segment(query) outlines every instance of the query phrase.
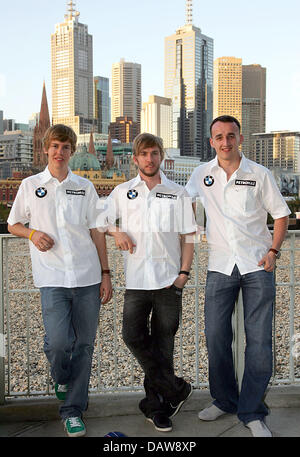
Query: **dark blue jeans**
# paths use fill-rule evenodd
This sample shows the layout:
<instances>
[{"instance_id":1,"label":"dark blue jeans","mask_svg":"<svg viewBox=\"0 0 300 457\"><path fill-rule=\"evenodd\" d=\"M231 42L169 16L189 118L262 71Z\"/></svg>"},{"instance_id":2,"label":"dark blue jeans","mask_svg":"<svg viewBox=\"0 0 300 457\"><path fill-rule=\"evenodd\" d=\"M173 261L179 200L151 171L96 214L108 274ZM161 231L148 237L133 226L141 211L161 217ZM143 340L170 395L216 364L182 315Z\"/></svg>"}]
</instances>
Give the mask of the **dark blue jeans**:
<instances>
[{"instance_id":1,"label":"dark blue jeans","mask_svg":"<svg viewBox=\"0 0 300 457\"><path fill-rule=\"evenodd\" d=\"M51 367L51 374L55 382L61 384L68 384L68 390L65 401L59 410L62 419L81 416L83 411L87 408L88 391L94 346L94 342L97 328L100 306L100 284L90 286L75 288L51 287L44 287L40 289L41 293L42 312L45 330L44 350Z\"/></svg>"},{"instance_id":2,"label":"dark blue jeans","mask_svg":"<svg viewBox=\"0 0 300 457\"><path fill-rule=\"evenodd\" d=\"M254 419L262 420L268 411L263 401L266 389L272 373L272 325L273 305L275 294L274 274L263 270L241 275L236 265L231 276L212 271L208 271L206 287L205 306L205 328L209 360L209 380L211 396L215 399L214 404L224 411L237 414L240 420L246 424ZM240 394L239 394L234 372L232 348L232 315L237 297L240 289L242 290L245 332L246 336L245 367Z\"/></svg>"},{"instance_id":3,"label":"dark blue jeans","mask_svg":"<svg viewBox=\"0 0 300 457\"><path fill-rule=\"evenodd\" d=\"M182 290L173 286L157 290L139 290L127 289L124 298L123 327L123 338L125 343L136 358L145 373L144 388L145 386L146 397L140 404L141 411L148 417L158 412L164 411L162 398L175 404L182 400L186 395L187 383L181 378L175 376L173 363L174 339L179 326L182 302Z\"/></svg>"}]
</instances>

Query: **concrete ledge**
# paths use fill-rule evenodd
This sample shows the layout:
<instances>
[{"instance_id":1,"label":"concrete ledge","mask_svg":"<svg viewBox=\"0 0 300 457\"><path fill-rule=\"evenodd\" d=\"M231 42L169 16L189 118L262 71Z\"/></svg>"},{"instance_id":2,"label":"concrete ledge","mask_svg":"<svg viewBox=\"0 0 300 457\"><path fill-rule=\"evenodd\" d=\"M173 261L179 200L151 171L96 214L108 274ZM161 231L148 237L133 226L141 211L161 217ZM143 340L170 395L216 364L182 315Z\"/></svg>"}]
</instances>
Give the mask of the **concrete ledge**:
<instances>
[{"instance_id":1,"label":"concrete ledge","mask_svg":"<svg viewBox=\"0 0 300 457\"><path fill-rule=\"evenodd\" d=\"M50 397L38 397L40 398L16 399L8 399L4 405L0 407L0 422L13 422L30 421L34 422L56 420L60 419L58 411L60 403L56 398ZM143 398L143 392L126 392L122 393L92 394L89 399L89 409L84 413L84 417L91 418L96 418L116 416L127 416L140 414L138 406L139 401ZM266 402L270 408L287 408L291 407L296 408L300 407L300 385L292 386L276 386L268 389L266 398ZM210 393L207 389L203 390L197 389L182 408L183 411L198 411L209 405L211 401Z\"/></svg>"}]
</instances>

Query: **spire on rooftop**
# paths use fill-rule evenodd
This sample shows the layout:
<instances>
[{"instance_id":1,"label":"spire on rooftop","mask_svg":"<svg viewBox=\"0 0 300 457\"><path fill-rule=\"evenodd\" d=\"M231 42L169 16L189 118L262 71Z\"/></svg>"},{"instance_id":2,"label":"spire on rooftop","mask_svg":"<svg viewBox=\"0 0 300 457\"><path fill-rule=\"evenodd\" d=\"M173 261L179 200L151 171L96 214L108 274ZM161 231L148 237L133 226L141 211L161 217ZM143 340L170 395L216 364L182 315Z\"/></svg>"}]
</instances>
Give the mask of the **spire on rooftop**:
<instances>
[{"instance_id":1,"label":"spire on rooftop","mask_svg":"<svg viewBox=\"0 0 300 457\"><path fill-rule=\"evenodd\" d=\"M96 153L94 143L93 137L93 133L91 130L90 134L89 149L89 153L95 155L96 157Z\"/></svg>"},{"instance_id":2,"label":"spire on rooftop","mask_svg":"<svg viewBox=\"0 0 300 457\"><path fill-rule=\"evenodd\" d=\"M45 81L43 83L43 87L41 104L39 120L40 125L44 125L43 126L46 130L50 125L50 119L48 105L46 92Z\"/></svg>"},{"instance_id":3,"label":"spire on rooftop","mask_svg":"<svg viewBox=\"0 0 300 457\"><path fill-rule=\"evenodd\" d=\"M192 24L193 22L193 0L186 0L186 24Z\"/></svg>"},{"instance_id":4,"label":"spire on rooftop","mask_svg":"<svg viewBox=\"0 0 300 457\"><path fill-rule=\"evenodd\" d=\"M112 141L110 131L109 133L107 146L106 161L106 165L107 169L109 169L113 167L114 163L114 158L112 145Z\"/></svg>"},{"instance_id":5,"label":"spire on rooftop","mask_svg":"<svg viewBox=\"0 0 300 457\"><path fill-rule=\"evenodd\" d=\"M67 19L78 18L80 14L76 9L76 2L71 0L69 0L67 3L67 12L65 15L65 19Z\"/></svg>"}]
</instances>

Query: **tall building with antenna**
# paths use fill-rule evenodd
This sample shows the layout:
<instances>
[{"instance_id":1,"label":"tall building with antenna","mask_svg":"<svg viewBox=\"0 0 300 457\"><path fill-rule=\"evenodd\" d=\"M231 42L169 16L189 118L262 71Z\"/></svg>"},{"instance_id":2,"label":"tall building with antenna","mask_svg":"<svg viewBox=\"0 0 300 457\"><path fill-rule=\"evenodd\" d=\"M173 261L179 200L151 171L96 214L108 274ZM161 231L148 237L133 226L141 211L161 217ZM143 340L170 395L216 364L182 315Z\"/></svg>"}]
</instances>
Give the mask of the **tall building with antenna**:
<instances>
[{"instance_id":1,"label":"tall building with antenna","mask_svg":"<svg viewBox=\"0 0 300 457\"><path fill-rule=\"evenodd\" d=\"M92 37L88 32L88 26L80 23L78 19L80 14L75 8L75 1L68 1L64 22L55 25L55 32L51 36L52 80L52 110L53 124L63 123L72 127L77 134L87 133L93 130L97 122L93 119L93 43Z\"/></svg>"},{"instance_id":2,"label":"tall building with antenna","mask_svg":"<svg viewBox=\"0 0 300 457\"><path fill-rule=\"evenodd\" d=\"M209 142L209 126L212 120L213 112L213 39L201 33L201 29L193 25L193 0L186 0L186 21L185 25L176 30L175 34L165 38L165 97L172 99L173 114L172 127L172 137L173 147L180 149L180 155L197 156L202 161L207 161L211 159L213 154Z\"/></svg>"}]
</instances>

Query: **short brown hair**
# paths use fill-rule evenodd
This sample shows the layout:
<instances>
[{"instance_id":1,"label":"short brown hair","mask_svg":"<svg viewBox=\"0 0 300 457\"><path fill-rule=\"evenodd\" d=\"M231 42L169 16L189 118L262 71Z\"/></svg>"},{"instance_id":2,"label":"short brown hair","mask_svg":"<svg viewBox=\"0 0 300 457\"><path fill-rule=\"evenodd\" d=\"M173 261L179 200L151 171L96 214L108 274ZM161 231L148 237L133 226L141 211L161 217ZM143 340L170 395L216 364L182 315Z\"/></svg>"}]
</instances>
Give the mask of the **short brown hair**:
<instances>
[{"instance_id":1,"label":"short brown hair","mask_svg":"<svg viewBox=\"0 0 300 457\"><path fill-rule=\"evenodd\" d=\"M160 152L161 160L163 160L164 156L164 152L163 143L162 139L152 134L148 133L141 133L135 137L133 144L133 153L136 157L137 156L142 148L154 147L157 146Z\"/></svg>"},{"instance_id":2,"label":"short brown hair","mask_svg":"<svg viewBox=\"0 0 300 457\"><path fill-rule=\"evenodd\" d=\"M77 140L77 136L73 130L73 129L65 125L61 124L57 124L48 128L44 136L43 141L43 146L46 151L49 149L51 141L53 140L57 140L62 142L66 142L69 141L71 145L72 153L74 153L76 149Z\"/></svg>"}]
</instances>

